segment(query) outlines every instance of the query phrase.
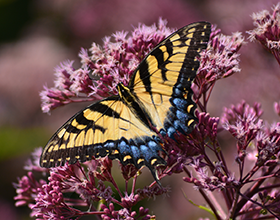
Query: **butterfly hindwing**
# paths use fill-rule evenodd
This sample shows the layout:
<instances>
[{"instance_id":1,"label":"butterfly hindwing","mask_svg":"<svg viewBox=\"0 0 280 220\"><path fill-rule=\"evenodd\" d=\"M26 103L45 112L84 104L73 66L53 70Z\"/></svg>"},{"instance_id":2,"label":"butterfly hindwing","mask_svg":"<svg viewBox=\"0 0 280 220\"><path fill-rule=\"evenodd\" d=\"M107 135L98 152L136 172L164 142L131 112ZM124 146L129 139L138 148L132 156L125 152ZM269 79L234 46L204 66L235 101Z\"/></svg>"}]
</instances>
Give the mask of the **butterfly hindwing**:
<instances>
[{"instance_id":1,"label":"butterfly hindwing","mask_svg":"<svg viewBox=\"0 0 280 220\"><path fill-rule=\"evenodd\" d=\"M162 136L167 135L173 139L176 132L187 133L191 132L197 120L194 114L196 106L192 99L192 93L191 86L199 66L198 56L200 51L206 48L212 26L206 22L199 22L187 26L175 32L164 40L146 56L135 71L127 87L120 83L117 87L120 95L110 97L93 104L80 111L66 122L51 138L44 149L41 156L40 165L44 167L50 167L62 165L67 162L73 165L78 159L81 163L94 157L102 157L107 156L111 159L119 159L123 165L131 163L138 169L144 165L148 167L157 181L155 166L162 164L166 164L165 160L159 155L159 151L163 151L161 141L154 129L158 130Z\"/></svg>"}]
</instances>

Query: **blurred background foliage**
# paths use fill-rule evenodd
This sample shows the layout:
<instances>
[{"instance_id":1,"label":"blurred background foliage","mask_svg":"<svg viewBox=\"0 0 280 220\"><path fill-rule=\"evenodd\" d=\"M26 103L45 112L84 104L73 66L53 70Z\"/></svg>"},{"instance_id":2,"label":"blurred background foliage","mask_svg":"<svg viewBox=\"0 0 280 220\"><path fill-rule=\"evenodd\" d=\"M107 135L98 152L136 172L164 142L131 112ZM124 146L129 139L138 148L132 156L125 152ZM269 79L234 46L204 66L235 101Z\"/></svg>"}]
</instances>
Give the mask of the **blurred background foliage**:
<instances>
[{"instance_id":1,"label":"blurred background foliage","mask_svg":"<svg viewBox=\"0 0 280 220\"><path fill-rule=\"evenodd\" d=\"M30 154L36 147L44 146L48 139L61 124L88 103L69 105L56 110L50 115L41 113L39 93L44 85L53 86L53 68L66 59L75 60L75 66L80 67L78 53L81 47L89 48L92 42L102 43L102 38L120 30L130 31L140 23L150 25L157 22L159 17L167 19L169 27L179 28L191 22L206 20L216 25L227 35L240 30L247 39L246 31L254 28L250 14L265 9L270 10L273 5L277 4L278 0L229 0L225 1L217 0L208 1L204 0L140 0L133 0L129 1L121 0L82 0L0 0L0 78L0 168L1 172L0 191L0 207L1 219L29 219L28 208L15 208L13 198L15 191L12 186L12 182L16 182L17 178L25 174L23 167ZM250 42L241 49L241 73L219 82L216 86L211 97L209 109L212 116L220 116L223 107L238 103L243 99L252 104L256 101L262 103L265 113L263 118L271 122L279 120L273 111L273 101L279 101L279 67L272 55L267 52L258 44ZM192 198L194 190L180 185L181 176L173 177L167 179L163 184L172 186L172 193L169 198L148 201L152 209L159 219L180 219L197 218L192 205L187 202L180 188L195 202L196 198Z\"/></svg>"}]
</instances>

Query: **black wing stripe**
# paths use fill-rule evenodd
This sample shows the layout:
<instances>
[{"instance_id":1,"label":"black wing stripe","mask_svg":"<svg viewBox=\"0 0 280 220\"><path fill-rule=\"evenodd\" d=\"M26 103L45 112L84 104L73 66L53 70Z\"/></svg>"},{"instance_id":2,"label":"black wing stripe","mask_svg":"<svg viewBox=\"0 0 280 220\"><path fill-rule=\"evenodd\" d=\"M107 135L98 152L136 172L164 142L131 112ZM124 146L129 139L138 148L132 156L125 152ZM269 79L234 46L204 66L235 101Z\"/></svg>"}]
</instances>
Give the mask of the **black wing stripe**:
<instances>
[{"instance_id":1,"label":"black wing stripe","mask_svg":"<svg viewBox=\"0 0 280 220\"><path fill-rule=\"evenodd\" d=\"M142 81L143 85L144 85L147 92L151 92L151 83L149 75L149 72L147 72L148 66L147 62L143 62L140 68L139 67L139 72L140 78Z\"/></svg>"},{"instance_id":2,"label":"black wing stripe","mask_svg":"<svg viewBox=\"0 0 280 220\"><path fill-rule=\"evenodd\" d=\"M102 114L103 115L110 116L108 117L120 118L120 117L119 113L114 110L106 105L101 103L97 103L97 104L91 106L89 109L92 111L98 112Z\"/></svg>"}]
</instances>

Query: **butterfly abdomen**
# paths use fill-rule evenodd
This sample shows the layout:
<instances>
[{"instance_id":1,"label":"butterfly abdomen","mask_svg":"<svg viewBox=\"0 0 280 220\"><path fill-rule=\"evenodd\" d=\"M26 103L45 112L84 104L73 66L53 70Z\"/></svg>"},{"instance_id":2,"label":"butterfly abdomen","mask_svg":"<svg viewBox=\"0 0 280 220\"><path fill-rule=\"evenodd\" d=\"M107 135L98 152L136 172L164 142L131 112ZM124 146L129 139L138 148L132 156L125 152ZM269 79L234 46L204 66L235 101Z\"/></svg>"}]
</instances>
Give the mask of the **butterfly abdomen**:
<instances>
[{"instance_id":1,"label":"butterfly abdomen","mask_svg":"<svg viewBox=\"0 0 280 220\"><path fill-rule=\"evenodd\" d=\"M138 98L131 92L129 88L125 86L121 83L120 82L117 86L120 98L123 102L124 104L128 106L133 114L138 118L139 118L139 122L142 123L149 129L152 127L150 126L155 126L150 116L148 111L146 110L144 106Z\"/></svg>"}]
</instances>

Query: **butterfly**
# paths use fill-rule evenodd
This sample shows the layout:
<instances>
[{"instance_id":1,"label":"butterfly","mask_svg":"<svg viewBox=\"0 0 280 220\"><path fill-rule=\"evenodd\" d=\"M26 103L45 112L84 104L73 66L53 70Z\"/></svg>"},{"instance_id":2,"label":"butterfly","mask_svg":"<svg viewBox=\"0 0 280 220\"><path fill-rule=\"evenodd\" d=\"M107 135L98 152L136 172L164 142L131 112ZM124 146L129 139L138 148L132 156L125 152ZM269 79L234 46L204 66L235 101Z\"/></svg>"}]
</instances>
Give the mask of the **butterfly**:
<instances>
[{"instance_id":1,"label":"butterfly","mask_svg":"<svg viewBox=\"0 0 280 220\"><path fill-rule=\"evenodd\" d=\"M191 86L200 64L198 60L199 54L207 45L211 31L211 24L207 22L198 22L186 26L173 33L156 46L143 60L134 72L127 87L120 82L117 86L118 94L92 104L77 113L71 118L50 138L41 155L40 162L41 167L52 167L62 165L66 162L73 164L78 161L83 162L95 158L107 156L111 159L118 159L122 165L132 164L138 169L145 165L149 168L154 178L158 182L156 167L160 165L166 165L166 161L158 153L163 150L161 137L167 136L173 139L176 133L188 134L193 130L197 120L194 114L196 105L192 98L193 93Z\"/></svg>"}]
</instances>

